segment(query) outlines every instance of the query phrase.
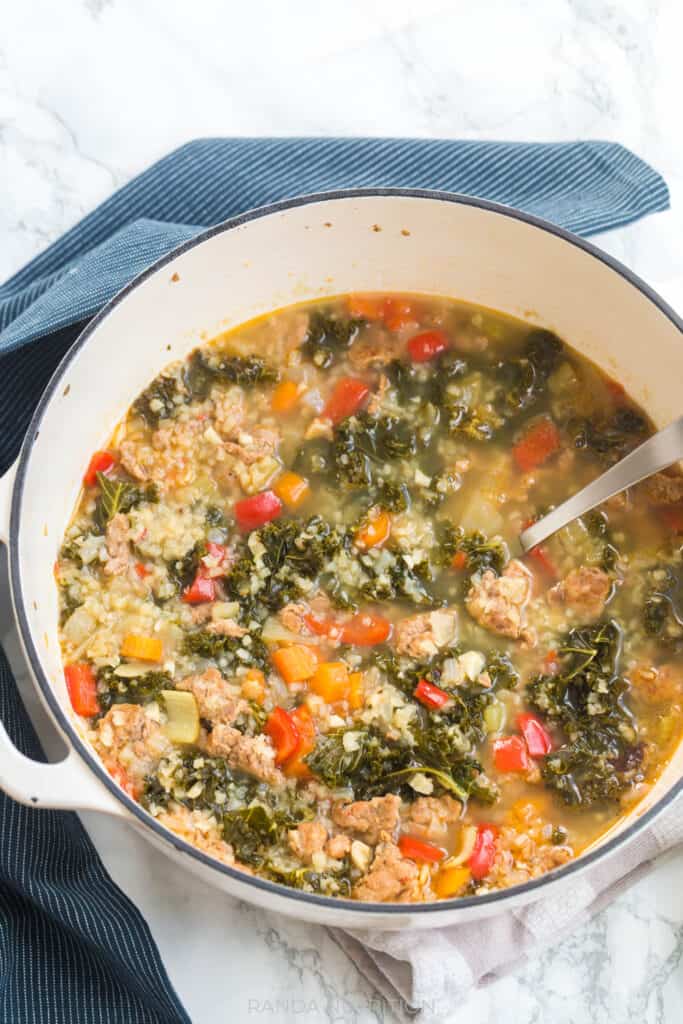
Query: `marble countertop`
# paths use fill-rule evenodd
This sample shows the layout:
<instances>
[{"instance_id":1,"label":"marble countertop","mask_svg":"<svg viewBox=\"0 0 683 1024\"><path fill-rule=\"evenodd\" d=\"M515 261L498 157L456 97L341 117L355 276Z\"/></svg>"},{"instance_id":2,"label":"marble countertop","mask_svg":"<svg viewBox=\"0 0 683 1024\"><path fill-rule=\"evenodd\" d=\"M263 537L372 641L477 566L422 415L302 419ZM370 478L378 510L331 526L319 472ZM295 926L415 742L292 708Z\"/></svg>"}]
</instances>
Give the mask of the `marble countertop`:
<instances>
[{"instance_id":1,"label":"marble countertop","mask_svg":"<svg viewBox=\"0 0 683 1024\"><path fill-rule=\"evenodd\" d=\"M683 67L679 53L683 14L679 0L483 0L473 5L437 0L351 0L335 6L304 0L295 5L255 0L248 4L201 0L189 6L179 0L5 0L0 52L0 280L17 269L132 175L183 141L201 135L350 134L529 139L605 138L625 143L663 172L672 190L672 210L598 239L600 244L653 282L679 276L683 224L683 154L680 126ZM144 911L169 972L195 1024L223 1021L392 1023L393 1007L383 1005L324 931L240 905L181 872L125 825L87 814L85 823L112 875ZM560 945L537 954L526 966L453 1008L449 1021L574 1024L678 1024L683 1002L683 854L670 855L649 875ZM20 661L3 584L0 599L0 636L18 670ZM21 686L48 748L54 739L22 675Z\"/></svg>"}]
</instances>

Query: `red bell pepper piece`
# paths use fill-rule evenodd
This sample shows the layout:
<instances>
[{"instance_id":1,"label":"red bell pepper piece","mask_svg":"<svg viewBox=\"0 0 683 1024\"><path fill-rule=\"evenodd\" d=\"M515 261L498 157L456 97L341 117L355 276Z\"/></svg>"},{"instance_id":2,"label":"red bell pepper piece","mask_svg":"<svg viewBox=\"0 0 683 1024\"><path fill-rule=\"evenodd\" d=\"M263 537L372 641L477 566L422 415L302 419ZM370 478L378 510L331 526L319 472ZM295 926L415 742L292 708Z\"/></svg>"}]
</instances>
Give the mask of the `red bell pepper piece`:
<instances>
[{"instance_id":1,"label":"red bell pepper piece","mask_svg":"<svg viewBox=\"0 0 683 1024\"><path fill-rule=\"evenodd\" d=\"M298 729L292 716L284 709L278 706L274 708L266 721L264 730L271 740L276 751L275 762L278 766L297 753L301 741Z\"/></svg>"},{"instance_id":2,"label":"red bell pepper piece","mask_svg":"<svg viewBox=\"0 0 683 1024\"><path fill-rule=\"evenodd\" d=\"M524 738L529 754L534 758L543 757L553 750L553 740L540 719L532 713L522 713L517 716L517 725Z\"/></svg>"},{"instance_id":3,"label":"red bell pepper piece","mask_svg":"<svg viewBox=\"0 0 683 1024\"><path fill-rule=\"evenodd\" d=\"M273 490L268 490L237 502L234 507L235 516L238 524L243 530L253 530L279 517L283 509L283 503Z\"/></svg>"},{"instance_id":4,"label":"red bell pepper piece","mask_svg":"<svg viewBox=\"0 0 683 1024\"><path fill-rule=\"evenodd\" d=\"M66 684L73 710L79 715L86 717L93 717L101 711L97 697L97 684L94 672L90 664L85 663L73 663L65 667L65 674Z\"/></svg>"},{"instance_id":5,"label":"red bell pepper piece","mask_svg":"<svg viewBox=\"0 0 683 1024\"><path fill-rule=\"evenodd\" d=\"M662 506L657 509L659 516L666 527L673 533L679 533L683 532L683 504L674 504L669 506Z\"/></svg>"},{"instance_id":6,"label":"red bell pepper piece","mask_svg":"<svg viewBox=\"0 0 683 1024\"><path fill-rule=\"evenodd\" d=\"M153 572L143 562L139 561L134 564L135 571L137 575L140 579L144 579Z\"/></svg>"},{"instance_id":7,"label":"red bell pepper piece","mask_svg":"<svg viewBox=\"0 0 683 1024\"><path fill-rule=\"evenodd\" d=\"M429 709L438 709L443 707L451 701L450 695L446 692L425 679L421 679L414 691L413 696Z\"/></svg>"},{"instance_id":8,"label":"red bell pepper piece","mask_svg":"<svg viewBox=\"0 0 683 1024\"><path fill-rule=\"evenodd\" d=\"M216 581L212 578L206 576L199 570L192 584L183 591L182 599L185 603L192 604L197 604L214 601L216 597Z\"/></svg>"},{"instance_id":9,"label":"red bell pepper piece","mask_svg":"<svg viewBox=\"0 0 683 1024\"><path fill-rule=\"evenodd\" d=\"M556 567L545 546L540 544L528 550L528 557L534 560L543 571L556 580L559 574ZM526 529L533 524L534 520L529 518L524 524L523 528Z\"/></svg>"},{"instance_id":10,"label":"red bell pepper piece","mask_svg":"<svg viewBox=\"0 0 683 1024\"><path fill-rule=\"evenodd\" d=\"M96 451L92 456L83 479L84 486L94 486L97 482L97 473L100 472L106 475L116 466L116 460L110 452L106 451Z\"/></svg>"},{"instance_id":11,"label":"red bell pepper piece","mask_svg":"<svg viewBox=\"0 0 683 1024\"><path fill-rule=\"evenodd\" d=\"M302 704L297 707L290 713L290 717L293 721L299 737L299 744L294 754L289 758L283 766L283 771L287 777L306 778L312 778L312 773L303 759L315 748L316 736L316 726L310 711L306 705Z\"/></svg>"},{"instance_id":12,"label":"red bell pepper piece","mask_svg":"<svg viewBox=\"0 0 683 1024\"><path fill-rule=\"evenodd\" d=\"M220 563L225 558L226 550L225 545L213 542L207 542L206 549L207 547L207 555L211 557L211 559Z\"/></svg>"},{"instance_id":13,"label":"red bell pepper piece","mask_svg":"<svg viewBox=\"0 0 683 1024\"><path fill-rule=\"evenodd\" d=\"M447 334L439 330L434 330L421 333L410 339L407 346L410 359L417 364L433 360L450 346Z\"/></svg>"},{"instance_id":14,"label":"red bell pepper piece","mask_svg":"<svg viewBox=\"0 0 683 1024\"><path fill-rule=\"evenodd\" d=\"M381 616L367 612L361 612L339 626L342 643L358 646L373 646L385 642L390 636L392 628L390 621Z\"/></svg>"},{"instance_id":15,"label":"red bell pepper piece","mask_svg":"<svg viewBox=\"0 0 683 1024\"><path fill-rule=\"evenodd\" d=\"M398 841L398 846L400 851L403 856L413 860L433 863L437 863L445 857L445 852L443 849L409 835L401 835Z\"/></svg>"},{"instance_id":16,"label":"red bell pepper piece","mask_svg":"<svg viewBox=\"0 0 683 1024\"><path fill-rule=\"evenodd\" d=\"M324 408L322 415L336 424L341 422L359 410L365 402L369 394L369 388L363 381L348 377L339 379Z\"/></svg>"},{"instance_id":17,"label":"red bell pepper piece","mask_svg":"<svg viewBox=\"0 0 683 1024\"><path fill-rule=\"evenodd\" d=\"M490 872L495 860L497 849L498 828L490 824L481 824L478 828L473 851L468 861L468 865L473 878L478 881L482 879Z\"/></svg>"},{"instance_id":18,"label":"red bell pepper piece","mask_svg":"<svg viewBox=\"0 0 683 1024\"><path fill-rule=\"evenodd\" d=\"M561 441L560 434L553 421L549 417L544 417L535 421L512 450L514 458L519 468L524 472L529 472L541 466L553 453L559 449Z\"/></svg>"},{"instance_id":19,"label":"red bell pepper piece","mask_svg":"<svg viewBox=\"0 0 683 1024\"><path fill-rule=\"evenodd\" d=\"M493 747L494 763L497 770L501 772L525 772L531 767L531 760L524 740L518 736L507 736L493 741Z\"/></svg>"}]
</instances>

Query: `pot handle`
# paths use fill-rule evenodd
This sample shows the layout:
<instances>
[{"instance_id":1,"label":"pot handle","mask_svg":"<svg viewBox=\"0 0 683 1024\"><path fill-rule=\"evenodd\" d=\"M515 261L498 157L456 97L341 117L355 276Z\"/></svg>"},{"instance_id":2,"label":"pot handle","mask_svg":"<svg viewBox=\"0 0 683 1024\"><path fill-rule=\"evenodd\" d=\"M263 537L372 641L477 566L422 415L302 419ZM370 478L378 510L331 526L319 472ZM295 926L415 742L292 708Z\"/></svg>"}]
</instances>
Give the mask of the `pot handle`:
<instances>
[{"instance_id":1,"label":"pot handle","mask_svg":"<svg viewBox=\"0 0 683 1024\"><path fill-rule=\"evenodd\" d=\"M0 788L19 803L38 808L56 808L66 810L91 810L126 818L128 814L125 808L101 783L90 771L74 750L70 750L65 759L57 763L39 762L27 757L16 748L2 723L0 723Z\"/></svg>"},{"instance_id":2,"label":"pot handle","mask_svg":"<svg viewBox=\"0 0 683 1024\"><path fill-rule=\"evenodd\" d=\"M9 545L10 519L11 504L14 482L16 475L18 463L18 458L1 478L0 476L0 542Z\"/></svg>"}]
</instances>

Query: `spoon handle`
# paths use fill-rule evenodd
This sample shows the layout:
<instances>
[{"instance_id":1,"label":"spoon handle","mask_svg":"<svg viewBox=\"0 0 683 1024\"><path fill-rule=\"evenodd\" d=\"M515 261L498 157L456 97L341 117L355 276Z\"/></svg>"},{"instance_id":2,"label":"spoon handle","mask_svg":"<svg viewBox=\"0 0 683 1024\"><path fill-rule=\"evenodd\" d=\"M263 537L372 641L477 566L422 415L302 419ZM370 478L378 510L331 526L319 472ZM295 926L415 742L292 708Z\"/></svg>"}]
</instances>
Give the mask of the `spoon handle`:
<instances>
[{"instance_id":1,"label":"spoon handle","mask_svg":"<svg viewBox=\"0 0 683 1024\"><path fill-rule=\"evenodd\" d=\"M683 459L683 416L655 434L596 479L522 532L519 537L522 549L526 552L572 521L608 499L649 476Z\"/></svg>"}]
</instances>

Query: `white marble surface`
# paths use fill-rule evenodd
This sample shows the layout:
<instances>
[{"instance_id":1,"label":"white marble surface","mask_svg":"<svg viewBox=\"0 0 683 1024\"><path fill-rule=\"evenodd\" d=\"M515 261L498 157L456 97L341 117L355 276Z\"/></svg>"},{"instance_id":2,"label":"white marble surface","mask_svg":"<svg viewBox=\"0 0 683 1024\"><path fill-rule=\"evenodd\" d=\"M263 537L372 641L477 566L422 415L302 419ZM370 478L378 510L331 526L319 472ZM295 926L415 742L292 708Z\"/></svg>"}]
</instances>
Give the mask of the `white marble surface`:
<instances>
[{"instance_id":1,"label":"white marble surface","mask_svg":"<svg viewBox=\"0 0 683 1024\"><path fill-rule=\"evenodd\" d=\"M8 275L149 162L191 137L215 134L392 134L526 139L605 138L624 142L663 172L672 188L673 210L601 239L603 245L652 281L679 276L683 201L683 150L679 120L683 83L680 43L683 15L680 0L481 0L473 5L460 0L355 0L334 4L301 0L297 3L155 0L3 0L0 39L0 279ZM393 1010L380 1004L352 966L321 930L274 918L232 902L178 871L125 826L90 816L85 821L114 877L144 910L178 990L196 1024L229 1021L391 1023ZM683 1012L683 855L676 855L558 947L538 953L527 966L454 1008L449 1020L485 1024L506 1020L510 1024L677 1024ZM0 632L19 664L4 589L0 598Z\"/></svg>"}]
</instances>

